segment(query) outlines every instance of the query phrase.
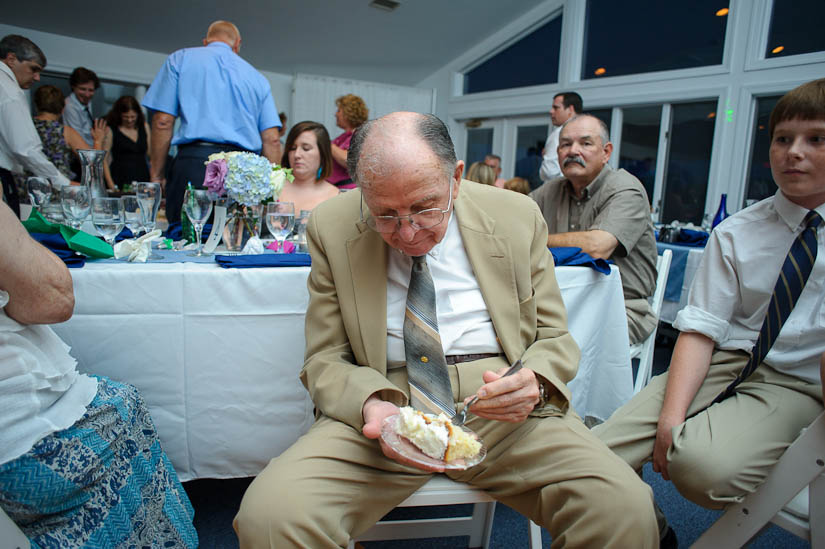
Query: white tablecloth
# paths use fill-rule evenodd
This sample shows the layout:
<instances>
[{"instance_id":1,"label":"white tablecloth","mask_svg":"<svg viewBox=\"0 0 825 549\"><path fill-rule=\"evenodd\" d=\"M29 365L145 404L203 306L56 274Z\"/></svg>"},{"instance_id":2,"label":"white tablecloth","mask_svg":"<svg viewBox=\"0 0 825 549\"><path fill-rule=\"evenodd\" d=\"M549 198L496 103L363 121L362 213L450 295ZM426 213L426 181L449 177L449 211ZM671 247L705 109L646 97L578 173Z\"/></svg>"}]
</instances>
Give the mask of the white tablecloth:
<instances>
[{"instance_id":1,"label":"white tablecloth","mask_svg":"<svg viewBox=\"0 0 825 549\"><path fill-rule=\"evenodd\" d=\"M271 458L278 455L313 424L312 405L298 377L303 360L304 342L303 324L308 298L306 279L310 268L223 269L214 264L178 263L137 264L89 263L81 269L71 269L77 301L73 318L53 328L70 345L82 371L104 375L136 385L149 406L164 447L182 480L251 476L257 474ZM580 414L605 418L632 394L626 323L619 273L615 268L609 277L583 267L558 267L557 275L568 310L571 333L583 349L579 374L571 384L575 407Z\"/></svg>"}]
</instances>

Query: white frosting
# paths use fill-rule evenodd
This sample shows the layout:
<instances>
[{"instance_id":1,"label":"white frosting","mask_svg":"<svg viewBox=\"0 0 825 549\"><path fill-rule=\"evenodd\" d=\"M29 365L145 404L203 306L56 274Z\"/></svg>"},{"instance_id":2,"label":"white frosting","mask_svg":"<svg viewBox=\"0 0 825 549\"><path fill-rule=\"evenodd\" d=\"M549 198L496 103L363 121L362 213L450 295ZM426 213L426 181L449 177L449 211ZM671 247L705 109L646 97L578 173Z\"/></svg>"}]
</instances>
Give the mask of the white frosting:
<instances>
[{"instance_id":1,"label":"white frosting","mask_svg":"<svg viewBox=\"0 0 825 549\"><path fill-rule=\"evenodd\" d=\"M433 421L428 424L423 414L410 407L402 407L400 411L400 418L397 429L398 434L406 438L425 454L435 459L443 459L447 446L449 435L447 428L442 422Z\"/></svg>"}]
</instances>

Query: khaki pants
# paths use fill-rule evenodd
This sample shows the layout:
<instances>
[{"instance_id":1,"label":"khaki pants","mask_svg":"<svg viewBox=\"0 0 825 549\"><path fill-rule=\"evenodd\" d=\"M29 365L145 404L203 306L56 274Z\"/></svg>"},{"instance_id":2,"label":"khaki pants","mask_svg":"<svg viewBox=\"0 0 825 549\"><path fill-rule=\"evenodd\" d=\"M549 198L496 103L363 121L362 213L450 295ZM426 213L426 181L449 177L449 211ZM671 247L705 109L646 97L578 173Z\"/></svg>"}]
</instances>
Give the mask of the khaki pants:
<instances>
[{"instance_id":1,"label":"khaki pants","mask_svg":"<svg viewBox=\"0 0 825 549\"><path fill-rule=\"evenodd\" d=\"M763 482L772 467L798 435L823 409L821 387L781 373L764 364L760 365L750 377L738 386L735 395L698 413L714 399L745 366L749 356L743 352L716 351L712 357L709 373L688 411L688 416L695 415L673 429L673 443L667 455L669 477L684 497L706 508L719 509L730 503L739 501ZM593 433L638 472L652 457L658 419L667 381L667 373L654 378L647 387L613 414L609 420L593 429Z\"/></svg>"},{"instance_id":2,"label":"khaki pants","mask_svg":"<svg viewBox=\"0 0 825 549\"><path fill-rule=\"evenodd\" d=\"M658 547L658 533L653 511L651 491L630 468L595 438L574 413L564 413L550 404L520 424L489 421L471 416L466 425L478 433L488 447L488 455L482 463L465 471L449 472L450 478L477 486L549 530L555 547ZM368 439L350 425L322 416L302 438L267 466L248 488L233 524L242 548L261 547L345 547L351 536L362 533L429 479L431 474L398 463L383 456L378 441ZM458 403L466 395L454 395Z\"/></svg>"}]
</instances>

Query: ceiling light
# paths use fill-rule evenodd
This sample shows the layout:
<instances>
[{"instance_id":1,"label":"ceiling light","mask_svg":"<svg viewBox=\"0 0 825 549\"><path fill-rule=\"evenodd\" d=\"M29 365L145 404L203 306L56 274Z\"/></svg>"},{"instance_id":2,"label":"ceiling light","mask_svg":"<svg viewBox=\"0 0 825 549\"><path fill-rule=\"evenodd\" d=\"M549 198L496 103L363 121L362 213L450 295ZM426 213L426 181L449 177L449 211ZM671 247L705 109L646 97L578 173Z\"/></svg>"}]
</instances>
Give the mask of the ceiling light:
<instances>
[{"instance_id":1,"label":"ceiling light","mask_svg":"<svg viewBox=\"0 0 825 549\"><path fill-rule=\"evenodd\" d=\"M707 116L707 118L715 118L716 114L715 112L710 112Z\"/></svg>"},{"instance_id":2,"label":"ceiling light","mask_svg":"<svg viewBox=\"0 0 825 549\"><path fill-rule=\"evenodd\" d=\"M723 9L719 9L715 14L715 15L720 17L728 15L729 11L729 8L721 8Z\"/></svg>"},{"instance_id":3,"label":"ceiling light","mask_svg":"<svg viewBox=\"0 0 825 549\"><path fill-rule=\"evenodd\" d=\"M393 11L400 6L400 2L393 0L372 0L368 6L387 11Z\"/></svg>"},{"instance_id":4,"label":"ceiling light","mask_svg":"<svg viewBox=\"0 0 825 549\"><path fill-rule=\"evenodd\" d=\"M595 75L600 76L606 73L606 69L603 67L598 67L594 72Z\"/></svg>"},{"instance_id":5,"label":"ceiling light","mask_svg":"<svg viewBox=\"0 0 825 549\"><path fill-rule=\"evenodd\" d=\"M785 49L784 46L780 46L782 45L775 47L770 51L774 54L777 54L781 52Z\"/></svg>"},{"instance_id":6,"label":"ceiling light","mask_svg":"<svg viewBox=\"0 0 825 549\"><path fill-rule=\"evenodd\" d=\"M761 124L758 126L758 130L760 130L760 131L765 129L765 126Z\"/></svg>"}]
</instances>

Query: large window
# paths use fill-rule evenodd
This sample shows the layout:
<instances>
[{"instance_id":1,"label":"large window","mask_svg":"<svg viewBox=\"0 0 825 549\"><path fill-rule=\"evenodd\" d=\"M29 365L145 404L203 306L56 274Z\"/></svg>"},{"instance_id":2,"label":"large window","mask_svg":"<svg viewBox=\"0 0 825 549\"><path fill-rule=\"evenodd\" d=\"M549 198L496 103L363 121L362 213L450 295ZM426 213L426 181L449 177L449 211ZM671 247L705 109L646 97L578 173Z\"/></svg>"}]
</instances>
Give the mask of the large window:
<instances>
[{"instance_id":1,"label":"large window","mask_svg":"<svg viewBox=\"0 0 825 549\"><path fill-rule=\"evenodd\" d=\"M667 168L665 178L663 209L660 221L667 223L676 220L683 222L692 222L698 226L702 223L705 206L716 113L717 101L704 101L700 102L673 105L672 112ZM718 197L710 197L717 202Z\"/></svg>"},{"instance_id":2,"label":"large window","mask_svg":"<svg viewBox=\"0 0 825 549\"><path fill-rule=\"evenodd\" d=\"M548 124L541 125L530 125L518 126L516 138L515 165L514 175L528 180L532 191L542 185L539 172L542 162L542 153L548 134Z\"/></svg>"},{"instance_id":3,"label":"large window","mask_svg":"<svg viewBox=\"0 0 825 549\"><path fill-rule=\"evenodd\" d=\"M587 0L582 78L587 79L722 64L728 8L728 0L694 0L690 2L679 2L655 0L636 0L631 3L612 0Z\"/></svg>"},{"instance_id":4,"label":"large window","mask_svg":"<svg viewBox=\"0 0 825 549\"><path fill-rule=\"evenodd\" d=\"M649 203L653 200L662 107L658 105L623 109L622 139L620 151L619 166L637 177L643 184L647 192Z\"/></svg>"},{"instance_id":5,"label":"large window","mask_svg":"<svg viewBox=\"0 0 825 549\"><path fill-rule=\"evenodd\" d=\"M770 137L769 132L769 120L771 112L781 96L762 97L756 100L756 115L753 130L752 147L745 205L772 196L776 191L777 187L772 177L769 160Z\"/></svg>"},{"instance_id":6,"label":"large window","mask_svg":"<svg viewBox=\"0 0 825 549\"><path fill-rule=\"evenodd\" d=\"M558 75L562 16L559 15L531 33L466 73L464 77L464 94L555 83L558 81Z\"/></svg>"},{"instance_id":7,"label":"large window","mask_svg":"<svg viewBox=\"0 0 825 549\"><path fill-rule=\"evenodd\" d=\"M767 58L815 52L820 51L825 51L825 32L823 32L823 23L825 23L825 0L774 0L766 53Z\"/></svg>"},{"instance_id":8,"label":"large window","mask_svg":"<svg viewBox=\"0 0 825 549\"><path fill-rule=\"evenodd\" d=\"M467 130L467 150L465 158L465 163L468 170L472 162L483 161L486 155L492 153L493 145L493 128L473 128Z\"/></svg>"}]
</instances>

